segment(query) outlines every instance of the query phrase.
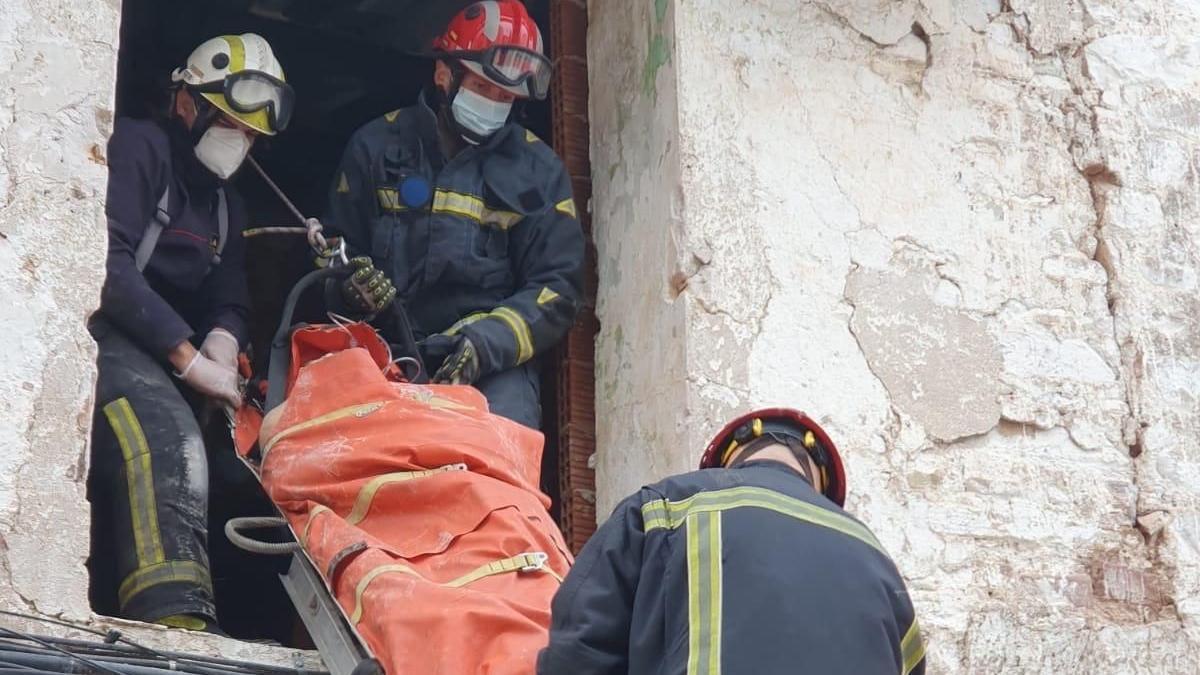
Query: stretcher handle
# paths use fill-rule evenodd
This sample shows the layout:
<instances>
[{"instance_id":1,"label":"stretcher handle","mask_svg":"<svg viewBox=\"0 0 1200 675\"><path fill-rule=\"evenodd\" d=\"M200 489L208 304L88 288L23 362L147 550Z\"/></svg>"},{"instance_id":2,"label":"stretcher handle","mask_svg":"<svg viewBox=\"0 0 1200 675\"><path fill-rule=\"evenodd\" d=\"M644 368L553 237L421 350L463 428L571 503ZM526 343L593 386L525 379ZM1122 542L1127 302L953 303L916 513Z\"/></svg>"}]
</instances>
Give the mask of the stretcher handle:
<instances>
[{"instance_id":1,"label":"stretcher handle","mask_svg":"<svg viewBox=\"0 0 1200 675\"><path fill-rule=\"evenodd\" d=\"M331 266L308 273L293 286L284 304L279 325L272 341L270 358L268 368L268 388L265 411L269 412L282 403L286 394L286 386L291 364L290 338L294 313L299 300L304 292L312 286L328 279L346 279L354 270L349 266Z\"/></svg>"},{"instance_id":2,"label":"stretcher handle","mask_svg":"<svg viewBox=\"0 0 1200 675\"><path fill-rule=\"evenodd\" d=\"M283 542L265 542L251 538L241 533L242 529L286 528L288 524L284 518L278 517L239 517L227 520L224 530L229 541L239 548L249 552L267 555L278 555L289 554L302 550L300 545L297 541Z\"/></svg>"}]
</instances>

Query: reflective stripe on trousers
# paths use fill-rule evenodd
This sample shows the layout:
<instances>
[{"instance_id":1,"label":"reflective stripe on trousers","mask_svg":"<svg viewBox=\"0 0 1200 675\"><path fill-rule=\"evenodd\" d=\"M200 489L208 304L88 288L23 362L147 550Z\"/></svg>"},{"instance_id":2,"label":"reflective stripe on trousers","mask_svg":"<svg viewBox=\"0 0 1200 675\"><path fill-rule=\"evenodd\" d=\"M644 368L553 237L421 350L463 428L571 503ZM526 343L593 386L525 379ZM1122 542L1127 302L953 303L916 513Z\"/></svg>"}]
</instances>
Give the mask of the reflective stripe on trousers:
<instances>
[{"instance_id":1,"label":"reflective stripe on trousers","mask_svg":"<svg viewBox=\"0 0 1200 675\"><path fill-rule=\"evenodd\" d=\"M198 586L211 595L212 585L209 570L201 563L188 559L166 560L158 513L158 499L154 485L154 473L150 448L143 428L127 398L122 397L104 406L103 412L115 435L122 454L137 567L121 581L118 591L118 605L123 612L136 596L154 587L169 583L185 583Z\"/></svg>"}]
</instances>

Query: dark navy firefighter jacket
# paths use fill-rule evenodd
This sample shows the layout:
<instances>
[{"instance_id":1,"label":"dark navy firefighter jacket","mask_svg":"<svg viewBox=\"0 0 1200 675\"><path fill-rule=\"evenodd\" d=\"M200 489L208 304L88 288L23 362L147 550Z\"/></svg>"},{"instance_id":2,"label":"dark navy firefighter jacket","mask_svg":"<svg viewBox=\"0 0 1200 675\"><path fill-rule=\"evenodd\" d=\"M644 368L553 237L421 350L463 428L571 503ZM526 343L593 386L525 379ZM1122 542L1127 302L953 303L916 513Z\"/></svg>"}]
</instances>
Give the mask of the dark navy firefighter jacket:
<instances>
[{"instance_id":1,"label":"dark navy firefighter jacket","mask_svg":"<svg viewBox=\"0 0 1200 675\"><path fill-rule=\"evenodd\" d=\"M643 489L621 502L584 548L553 601L549 646L538 655L538 675L653 674L741 674L886 675L924 673L924 650L912 604L899 573L870 530L813 490L800 475L781 463L762 460L730 469L708 469L673 477Z\"/></svg>"},{"instance_id":2,"label":"dark navy firefighter jacket","mask_svg":"<svg viewBox=\"0 0 1200 675\"><path fill-rule=\"evenodd\" d=\"M481 377L521 365L559 340L574 320L581 299L584 241L566 171L552 149L518 124L509 123L481 146L468 146L448 160L440 148L437 118L422 96L419 104L389 113L363 126L351 138L333 182L325 224L345 237L353 255L368 253L393 282L408 311L418 340L436 333L463 333L475 344L479 355Z\"/></svg>"},{"instance_id":3,"label":"dark navy firefighter jacket","mask_svg":"<svg viewBox=\"0 0 1200 675\"><path fill-rule=\"evenodd\" d=\"M247 336L248 294L244 270L245 246L242 234L246 221L244 204L230 186L224 183L229 213L228 233L219 264L214 265L219 232L217 190L223 184L195 158L194 147L186 131L174 123L119 118L108 144L109 178L107 192L108 239L107 276L102 291L100 313L154 357L164 358L171 349L194 335L202 336L215 327L226 328L244 344ZM143 272L136 269L135 253L168 185L170 225L163 232Z\"/></svg>"}]
</instances>

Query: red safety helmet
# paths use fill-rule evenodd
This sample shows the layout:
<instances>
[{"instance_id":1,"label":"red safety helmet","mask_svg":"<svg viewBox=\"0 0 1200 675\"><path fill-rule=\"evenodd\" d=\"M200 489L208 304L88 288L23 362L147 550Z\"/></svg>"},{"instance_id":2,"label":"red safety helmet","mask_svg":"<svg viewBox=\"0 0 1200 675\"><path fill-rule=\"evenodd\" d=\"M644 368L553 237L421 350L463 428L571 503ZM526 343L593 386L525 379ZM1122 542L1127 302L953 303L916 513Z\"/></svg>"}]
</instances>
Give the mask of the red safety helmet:
<instances>
[{"instance_id":1,"label":"red safety helmet","mask_svg":"<svg viewBox=\"0 0 1200 675\"><path fill-rule=\"evenodd\" d=\"M770 435L789 437L798 441L808 452L821 471L824 487L824 495L839 506L845 505L846 483L843 465L836 446L821 427L803 412L788 408L767 408L744 414L726 425L709 443L700 462L700 469L723 467L735 449L763 436Z\"/></svg>"},{"instance_id":2,"label":"red safety helmet","mask_svg":"<svg viewBox=\"0 0 1200 675\"><path fill-rule=\"evenodd\" d=\"M462 62L465 67L519 97L544 99L548 91L551 77L551 63L543 54L543 42L539 28L520 0L484 0L468 6L451 21L445 33L434 41L435 52L445 53Z\"/></svg>"}]
</instances>

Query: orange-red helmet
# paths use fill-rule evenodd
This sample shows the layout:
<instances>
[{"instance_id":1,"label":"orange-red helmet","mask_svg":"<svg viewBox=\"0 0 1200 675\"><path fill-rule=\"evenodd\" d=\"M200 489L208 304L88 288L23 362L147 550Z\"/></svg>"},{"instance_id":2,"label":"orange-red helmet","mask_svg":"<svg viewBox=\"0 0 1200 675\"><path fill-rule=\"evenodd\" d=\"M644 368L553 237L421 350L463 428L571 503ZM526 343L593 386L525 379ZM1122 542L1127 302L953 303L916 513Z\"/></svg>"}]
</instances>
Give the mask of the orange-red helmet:
<instances>
[{"instance_id":1,"label":"orange-red helmet","mask_svg":"<svg viewBox=\"0 0 1200 675\"><path fill-rule=\"evenodd\" d=\"M546 97L551 77L551 64L543 53L543 42L540 30L520 0L484 0L468 6L451 21L445 33L435 40L434 49L462 62L465 67L519 97L542 99Z\"/></svg>"},{"instance_id":2,"label":"orange-red helmet","mask_svg":"<svg viewBox=\"0 0 1200 675\"><path fill-rule=\"evenodd\" d=\"M735 449L763 436L776 435L796 439L808 452L822 473L825 496L839 506L843 506L846 494L846 483L843 465L836 446L821 427L803 412L788 408L767 408L744 414L727 424L709 443L700 462L700 469L723 467Z\"/></svg>"}]
</instances>

